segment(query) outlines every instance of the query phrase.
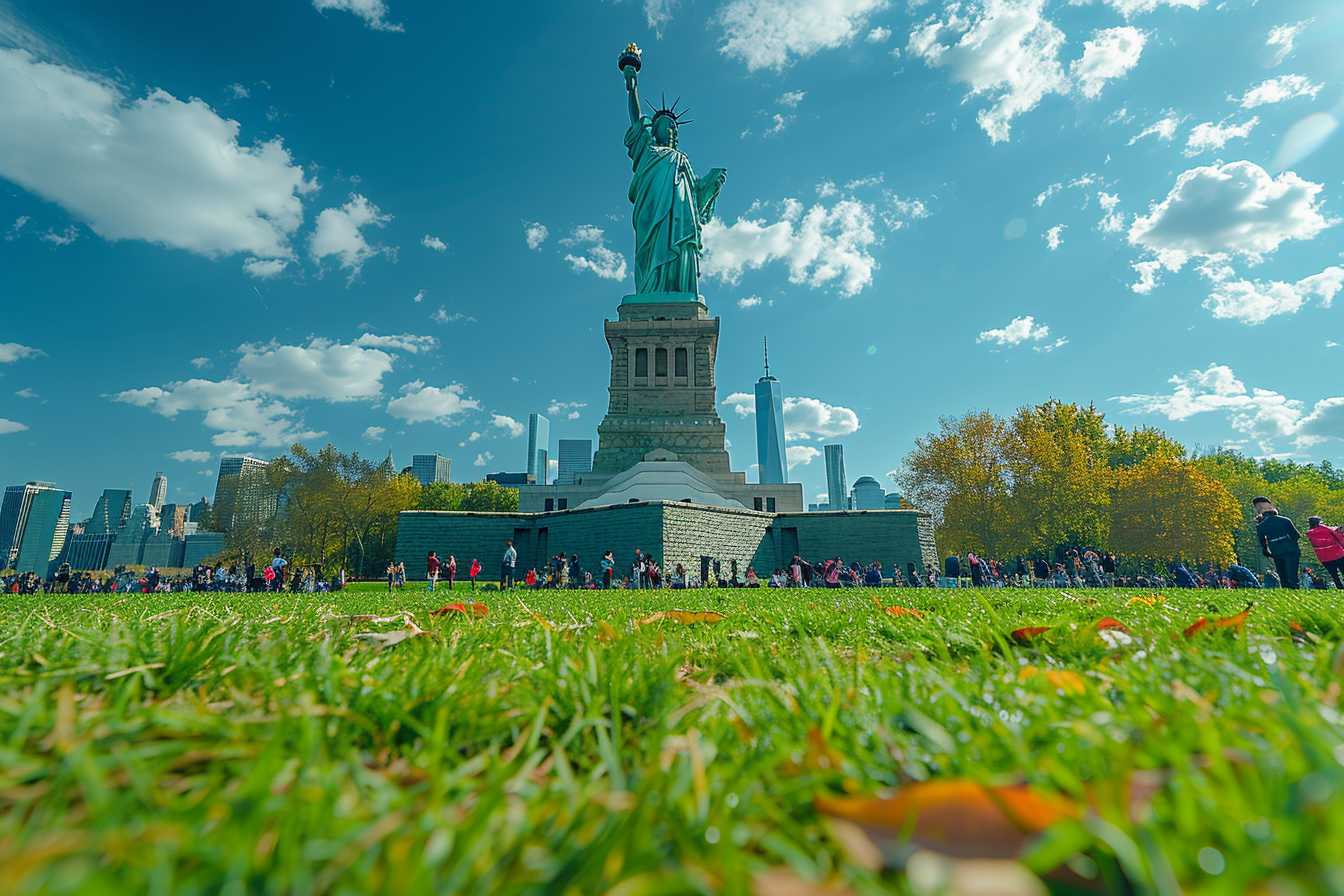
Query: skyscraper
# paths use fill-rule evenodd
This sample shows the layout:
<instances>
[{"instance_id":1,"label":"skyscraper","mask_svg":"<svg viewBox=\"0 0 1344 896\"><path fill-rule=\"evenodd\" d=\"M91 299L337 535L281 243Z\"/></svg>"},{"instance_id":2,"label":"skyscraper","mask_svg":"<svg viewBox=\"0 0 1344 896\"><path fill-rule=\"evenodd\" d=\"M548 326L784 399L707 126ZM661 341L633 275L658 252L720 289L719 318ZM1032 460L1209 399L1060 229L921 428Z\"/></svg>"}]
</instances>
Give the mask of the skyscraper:
<instances>
[{"instance_id":1,"label":"skyscraper","mask_svg":"<svg viewBox=\"0 0 1344 896\"><path fill-rule=\"evenodd\" d=\"M592 472L593 444L591 439L560 439L558 443L558 467L557 484L573 484L578 474Z\"/></svg>"},{"instance_id":2,"label":"skyscraper","mask_svg":"<svg viewBox=\"0 0 1344 896\"><path fill-rule=\"evenodd\" d=\"M843 446L839 444L824 445L824 455L827 479L828 500L829 510L843 510L848 508L847 482L844 469Z\"/></svg>"},{"instance_id":3,"label":"skyscraper","mask_svg":"<svg viewBox=\"0 0 1344 896\"><path fill-rule=\"evenodd\" d=\"M438 482L450 482L450 459L437 454L417 454L412 457L411 472L422 485L428 485Z\"/></svg>"},{"instance_id":4,"label":"skyscraper","mask_svg":"<svg viewBox=\"0 0 1344 896\"><path fill-rule=\"evenodd\" d=\"M149 494L149 503L153 505L156 509L161 509L167 497L167 479L164 473L160 471L155 474Z\"/></svg>"},{"instance_id":5,"label":"skyscraper","mask_svg":"<svg viewBox=\"0 0 1344 896\"><path fill-rule=\"evenodd\" d=\"M546 484L548 475L549 421L547 417L537 413L529 413L527 473L534 475L536 484Z\"/></svg>"},{"instance_id":6,"label":"skyscraper","mask_svg":"<svg viewBox=\"0 0 1344 896\"><path fill-rule=\"evenodd\" d=\"M758 482L762 484L779 484L788 482L785 461L785 438L782 414L782 390L779 381L770 375L768 363L768 341L765 345L765 358L764 373L755 386L756 435L758 463Z\"/></svg>"},{"instance_id":7,"label":"skyscraper","mask_svg":"<svg viewBox=\"0 0 1344 896\"><path fill-rule=\"evenodd\" d=\"M64 549L69 527L71 493L45 481L7 487L0 509L0 568L13 568L19 572L33 572L44 577L48 574L50 565Z\"/></svg>"},{"instance_id":8,"label":"skyscraper","mask_svg":"<svg viewBox=\"0 0 1344 896\"><path fill-rule=\"evenodd\" d=\"M250 522L254 523L269 519L275 513L277 505L276 495L270 490L263 474L270 462L247 456L227 456L221 457L214 501L214 524L217 531L231 531L237 524Z\"/></svg>"},{"instance_id":9,"label":"skyscraper","mask_svg":"<svg viewBox=\"0 0 1344 896\"><path fill-rule=\"evenodd\" d=\"M123 527L131 514L132 504L132 495L130 489L105 489L97 502L86 531L90 534L99 534L114 533Z\"/></svg>"},{"instance_id":10,"label":"skyscraper","mask_svg":"<svg viewBox=\"0 0 1344 896\"><path fill-rule=\"evenodd\" d=\"M852 509L859 510L880 510L885 508L885 492L881 485L873 478L869 476L863 476L856 480L852 488Z\"/></svg>"}]
</instances>

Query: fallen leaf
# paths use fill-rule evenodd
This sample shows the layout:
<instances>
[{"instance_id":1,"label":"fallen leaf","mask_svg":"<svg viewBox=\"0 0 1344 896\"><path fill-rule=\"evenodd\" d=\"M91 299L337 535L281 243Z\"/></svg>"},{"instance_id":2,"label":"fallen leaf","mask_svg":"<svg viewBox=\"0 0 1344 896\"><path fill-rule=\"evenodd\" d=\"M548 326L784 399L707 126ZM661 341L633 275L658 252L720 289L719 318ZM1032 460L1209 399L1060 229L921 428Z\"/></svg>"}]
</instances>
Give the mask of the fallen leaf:
<instances>
[{"instance_id":1,"label":"fallen leaf","mask_svg":"<svg viewBox=\"0 0 1344 896\"><path fill-rule=\"evenodd\" d=\"M1233 616L1215 620L1210 620L1206 617L1201 617L1183 631L1184 637L1191 638L1203 631L1210 629L1241 632L1254 605L1253 601L1247 604L1246 608L1241 612Z\"/></svg>"},{"instance_id":2,"label":"fallen leaf","mask_svg":"<svg viewBox=\"0 0 1344 896\"><path fill-rule=\"evenodd\" d=\"M1097 621L1095 625L1097 630L1114 630L1126 633L1130 631L1122 622L1112 617L1107 616Z\"/></svg>"},{"instance_id":3,"label":"fallen leaf","mask_svg":"<svg viewBox=\"0 0 1344 896\"><path fill-rule=\"evenodd\" d=\"M1294 643L1306 646L1313 646L1320 643L1321 639L1317 634L1309 631L1299 623L1295 621L1291 621L1289 625L1291 637Z\"/></svg>"},{"instance_id":4,"label":"fallen leaf","mask_svg":"<svg viewBox=\"0 0 1344 896\"><path fill-rule=\"evenodd\" d=\"M1010 637L1015 641L1022 643L1026 643L1031 641L1043 634L1051 630L1051 627L1041 626L1019 628L1010 633Z\"/></svg>"},{"instance_id":5,"label":"fallen leaf","mask_svg":"<svg viewBox=\"0 0 1344 896\"><path fill-rule=\"evenodd\" d=\"M917 783L901 788L886 798L841 798L817 796L813 803L820 813L858 825L886 855L894 848L899 852L926 849L957 858L1017 858L1036 836L1058 822L1079 818L1081 812L1073 803L1022 785L988 786L961 778Z\"/></svg>"},{"instance_id":6,"label":"fallen leaf","mask_svg":"<svg viewBox=\"0 0 1344 896\"><path fill-rule=\"evenodd\" d=\"M360 632L355 634L356 639L381 649L389 648L409 639L417 637L432 637L432 633L422 629L408 616L404 621L403 628L389 632Z\"/></svg>"},{"instance_id":7,"label":"fallen leaf","mask_svg":"<svg viewBox=\"0 0 1344 896\"><path fill-rule=\"evenodd\" d=\"M637 625L644 625L664 620L676 622L685 625L689 625L701 623L714 624L726 618L723 614L712 611L701 611L670 610L656 612L637 621Z\"/></svg>"},{"instance_id":8,"label":"fallen leaf","mask_svg":"<svg viewBox=\"0 0 1344 896\"><path fill-rule=\"evenodd\" d=\"M1025 666L1019 674L1019 680L1029 680L1041 674L1052 688L1072 694L1081 694L1086 692L1086 682L1079 674L1070 670L1049 669L1041 670L1034 666Z\"/></svg>"},{"instance_id":9,"label":"fallen leaf","mask_svg":"<svg viewBox=\"0 0 1344 896\"><path fill-rule=\"evenodd\" d=\"M480 618L488 615L488 608L486 604L479 602L468 604L458 602L447 604L430 612L430 616L444 616L456 613L466 615L470 615Z\"/></svg>"},{"instance_id":10,"label":"fallen leaf","mask_svg":"<svg viewBox=\"0 0 1344 896\"><path fill-rule=\"evenodd\" d=\"M1136 604L1140 604L1151 607L1161 602L1165 602L1165 597L1161 595L1151 595L1149 596L1136 596L1132 597L1127 601L1126 606L1131 606Z\"/></svg>"},{"instance_id":11,"label":"fallen leaf","mask_svg":"<svg viewBox=\"0 0 1344 896\"><path fill-rule=\"evenodd\" d=\"M605 643L609 643L616 640L619 636L615 628L609 622L602 620L597 623L597 627L598 631L597 636L598 640Z\"/></svg>"},{"instance_id":12,"label":"fallen leaf","mask_svg":"<svg viewBox=\"0 0 1344 896\"><path fill-rule=\"evenodd\" d=\"M900 617L907 616L917 618L923 618L925 613L917 609L898 606L890 606L885 608L886 613L894 617Z\"/></svg>"}]
</instances>

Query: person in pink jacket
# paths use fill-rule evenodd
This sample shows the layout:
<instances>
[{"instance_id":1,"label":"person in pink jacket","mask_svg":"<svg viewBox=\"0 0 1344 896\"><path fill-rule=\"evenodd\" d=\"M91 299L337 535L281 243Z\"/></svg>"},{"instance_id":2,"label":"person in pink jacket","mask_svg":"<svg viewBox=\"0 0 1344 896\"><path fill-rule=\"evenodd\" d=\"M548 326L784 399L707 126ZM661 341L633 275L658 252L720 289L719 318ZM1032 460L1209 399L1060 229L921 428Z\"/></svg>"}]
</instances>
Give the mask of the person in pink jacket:
<instances>
[{"instance_id":1,"label":"person in pink jacket","mask_svg":"<svg viewBox=\"0 0 1344 896\"><path fill-rule=\"evenodd\" d=\"M1307 537L1315 552L1318 559L1329 572L1334 581L1336 588L1344 590L1344 533L1344 527L1332 528L1324 525L1321 516L1309 517Z\"/></svg>"}]
</instances>

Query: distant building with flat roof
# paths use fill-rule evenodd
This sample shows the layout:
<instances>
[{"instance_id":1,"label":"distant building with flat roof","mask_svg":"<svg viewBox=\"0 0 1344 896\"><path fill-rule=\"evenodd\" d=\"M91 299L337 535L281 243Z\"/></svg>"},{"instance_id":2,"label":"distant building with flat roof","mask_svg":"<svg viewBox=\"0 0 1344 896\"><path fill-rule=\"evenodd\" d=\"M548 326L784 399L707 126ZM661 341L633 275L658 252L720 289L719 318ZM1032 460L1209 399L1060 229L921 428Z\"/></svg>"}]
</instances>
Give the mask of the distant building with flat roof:
<instances>
[{"instance_id":1,"label":"distant building with flat roof","mask_svg":"<svg viewBox=\"0 0 1344 896\"><path fill-rule=\"evenodd\" d=\"M592 439L560 439L558 443L558 470L556 484L574 484L579 474L592 472L593 444Z\"/></svg>"},{"instance_id":2,"label":"distant building with flat roof","mask_svg":"<svg viewBox=\"0 0 1344 896\"><path fill-rule=\"evenodd\" d=\"M215 510L214 523L218 531L229 531L239 524L257 523L269 520L277 511L277 498L267 486L263 475L270 462L244 455L221 457L213 506Z\"/></svg>"},{"instance_id":3,"label":"distant building with flat roof","mask_svg":"<svg viewBox=\"0 0 1344 896\"><path fill-rule=\"evenodd\" d=\"M549 447L549 419L538 413L531 413L529 417L528 430L528 444L527 473L533 477L533 482L544 485L548 479Z\"/></svg>"},{"instance_id":4,"label":"distant building with flat roof","mask_svg":"<svg viewBox=\"0 0 1344 896\"><path fill-rule=\"evenodd\" d=\"M853 485L851 495L851 508L857 510L878 510L885 509L885 491L873 477L867 476L861 476Z\"/></svg>"},{"instance_id":5,"label":"distant building with flat roof","mask_svg":"<svg viewBox=\"0 0 1344 896\"><path fill-rule=\"evenodd\" d=\"M156 472L151 486L149 500L148 502L157 508L161 508L166 501L168 492L166 475L162 472Z\"/></svg>"},{"instance_id":6,"label":"distant building with flat roof","mask_svg":"<svg viewBox=\"0 0 1344 896\"><path fill-rule=\"evenodd\" d=\"M129 519L132 509L132 494L130 489L105 489L96 504L85 534L98 534L115 533L123 527Z\"/></svg>"},{"instance_id":7,"label":"distant building with flat roof","mask_svg":"<svg viewBox=\"0 0 1344 896\"><path fill-rule=\"evenodd\" d=\"M410 469L412 474L424 486L439 482L450 482L450 458L435 454L419 454L413 455Z\"/></svg>"},{"instance_id":8,"label":"distant building with flat roof","mask_svg":"<svg viewBox=\"0 0 1344 896\"><path fill-rule=\"evenodd\" d=\"M844 465L843 452L843 446L839 444L824 445L824 457L827 480L828 504L830 509L839 510L848 508L848 488Z\"/></svg>"}]
</instances>

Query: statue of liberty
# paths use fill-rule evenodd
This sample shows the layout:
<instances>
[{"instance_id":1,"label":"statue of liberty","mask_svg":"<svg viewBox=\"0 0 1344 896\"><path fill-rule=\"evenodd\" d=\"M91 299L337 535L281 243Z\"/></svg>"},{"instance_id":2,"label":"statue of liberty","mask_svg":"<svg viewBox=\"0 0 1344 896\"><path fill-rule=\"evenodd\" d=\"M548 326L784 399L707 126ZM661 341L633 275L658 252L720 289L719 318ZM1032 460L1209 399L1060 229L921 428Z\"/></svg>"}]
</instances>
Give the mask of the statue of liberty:
<instances>
[{"instance_id":1,"label":"statue of liberty","mask_svg":"<svg viewBox=\"0 0 1344 896\"><path fill-rule=\"evenodd\" d=\"M630 125L624 137L633 170L628 196L633 205L632 221L635 233L635 273L637 294L668 293L688 294L692 301L698 297L699 257L703 249L702 228L713 215L715 202L727 175L724 168L712 168L704 178L697 178L687 156L678 149L678 127L687 123L685 109L677 110L678 102L655 109L650 106L651 116L643 115L638 90L638 74L641 67L640 50L631 43L618 61L626 80ZM685 294L669 300L685 300Z\"/></svg>"}]
</instances>

